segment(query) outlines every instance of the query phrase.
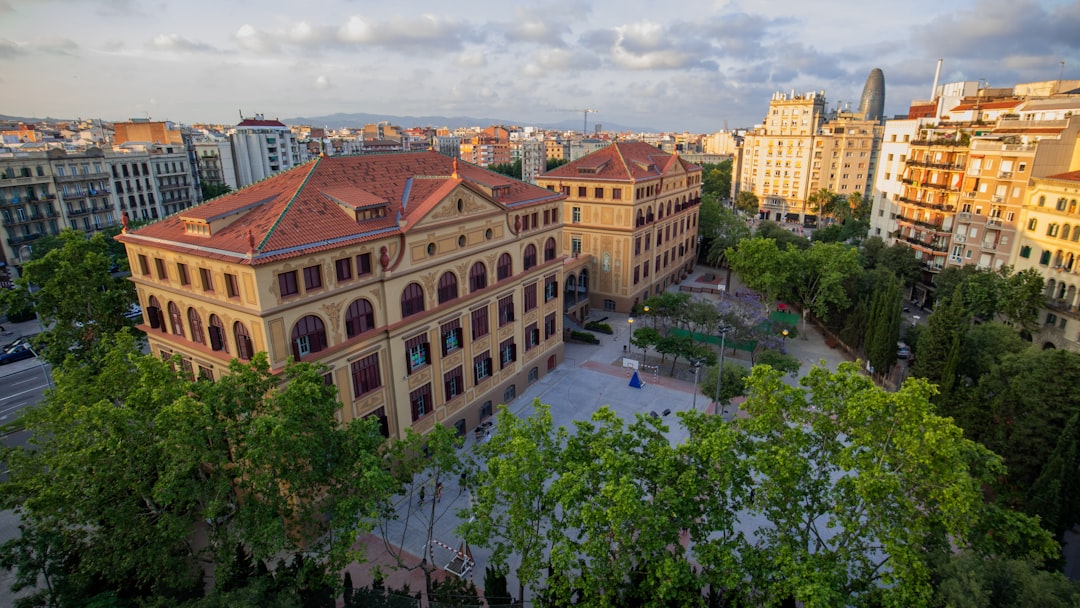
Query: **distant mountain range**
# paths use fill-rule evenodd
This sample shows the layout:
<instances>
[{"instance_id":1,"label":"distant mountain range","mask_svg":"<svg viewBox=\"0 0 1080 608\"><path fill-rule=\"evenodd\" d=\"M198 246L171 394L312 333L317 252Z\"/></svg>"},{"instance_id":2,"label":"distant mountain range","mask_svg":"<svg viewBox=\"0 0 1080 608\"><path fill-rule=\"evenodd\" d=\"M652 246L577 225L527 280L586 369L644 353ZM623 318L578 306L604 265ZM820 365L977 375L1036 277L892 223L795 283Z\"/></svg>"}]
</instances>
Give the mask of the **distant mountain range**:
<instances>
[{"instance_id":1,"label":"distant mountain range","mask_svg":"<svg viewBox=\"0 0 1080 608\"><path fill-rule=\"evenodd\" d=\"M582 115L551 123L542 123L526 121L490 118L481 118L462 116L397 116L363 113L335 113L328 115L277 119L288 125L300 125L319 126L335 129L350 127L355 128L384 121L403 128L420 127L446 127L451 129L475 126L486 127L492 125L502 125L533 126L545 129L563 131L579 131L583 124ZM601 124L604 131L615 132L638 132L657 133L659 129L651 128L633 127L605 121L595 115L589 115L588 127L591 133L595 123ZM0 114L0 121L7 122L41 123L72 122L77 119L48 117L42 118L12 116Z\"/></svg>"},{"instance_id":2,"label":"distant mountain range","mask_svg":"<svg viewBox=\"0 0 1080 608\"><path fill-rule=\"evenodd\" d=\"M583 125L583 116L552 123L543 123L515 120L458 116L394 116L364 113L335 113L329 115L278 119L284 123L290 125L298 125L321 126L333 129L352 127L359 127L384 121L403 128L420 127L446 127L451 129L474 126L507 125L534 126L546 129L565 131L578 131ZM590 114L588 126L591 131L595 123L599 121L604 131L658 132L652 129L633 127L606 122Z\"/></svg>"}]
</instances>

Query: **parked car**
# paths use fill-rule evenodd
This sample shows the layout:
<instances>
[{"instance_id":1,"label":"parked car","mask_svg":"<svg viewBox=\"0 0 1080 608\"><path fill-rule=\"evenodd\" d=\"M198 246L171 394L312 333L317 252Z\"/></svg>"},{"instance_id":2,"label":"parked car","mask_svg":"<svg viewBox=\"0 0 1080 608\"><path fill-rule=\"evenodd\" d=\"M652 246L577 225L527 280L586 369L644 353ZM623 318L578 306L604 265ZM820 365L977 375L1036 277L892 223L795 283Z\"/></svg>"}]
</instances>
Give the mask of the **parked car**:
<instances>
[{"instance_id":1,"label":"parked car","mask_svg":"<svg viewBox=\"0 0 1080 608\"><path fill-rule=\"evenodd\" d=\"M125 318L138 321L141 321L143 317L141 307L138 305L132 305L128 311L124 313Z\"/></svg>"},{"instance_id":2,"label":"parked car","mask_svg":"<svg viewBox=\"0 0 1080 608\"><path fill-rule=\"evenodd\" d=\"M17 361L28 359L34 357L34 353L27 344L19 344L12 347L0 354L0 365L11 363Z\"/></svg>"},{"instance_id":3,"label":"parked car","mask_svg":"<svg viewBox=\"0 0 1080 608\"><path fill-rule=\"evenodd\" d=\"M910 349L905 343L901 342L898 345L897 355L898 359L909 359L912 354Z\"/></svg>"}]
</instances>

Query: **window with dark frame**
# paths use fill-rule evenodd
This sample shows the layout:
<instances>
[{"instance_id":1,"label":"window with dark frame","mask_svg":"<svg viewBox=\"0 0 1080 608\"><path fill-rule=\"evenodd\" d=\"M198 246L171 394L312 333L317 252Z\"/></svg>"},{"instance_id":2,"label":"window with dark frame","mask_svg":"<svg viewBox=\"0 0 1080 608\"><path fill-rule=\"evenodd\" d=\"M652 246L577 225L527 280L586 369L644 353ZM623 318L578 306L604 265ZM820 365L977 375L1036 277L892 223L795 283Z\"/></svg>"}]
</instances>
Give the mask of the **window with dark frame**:
<instances>
[{"instance_id":1,"label":"window with dark frame","mask_svg":"<svg viewBox=\"0 0 1080 608\"><path fill-rule=\"evenodd\" d=\"M371 253L364 253L356 256L356 276L359 277L367 275L372 273L371 260Z\"/></svg>"},{"instance_id":2,"label":"window with dark frame","mask_svg":"<svg viewBox=\"0 0 1080 608\"><path fill-rule=\"evenodd\" d=\"M179 308L175 303L170 301L168 304L168 310L171 323L171 330L173 334L184 338L184 330L182 317Z\"/></svg>"},{"instance_id":3,"label":"window with dark frame","mask_svg":"<svg viewBox=\"0 0 1080 608\"><path fill-rule=\"evenodd\" d=\"M190 284L187 265L182 263L177 263L178 276L180 284L186 286Z\"/></svg>"},{"instance_id":4,"label":"window with dark frame","mask_svg":"<svg viewBox=\"0 0 1080 608\"><path fill-rule=\"evenodd\" d=\"M558 285L557 276L545 277L545 302L549 301L558 297Z\"/></svg>"},{"instance_id":5,"label":"window with dark frame","mask_svg":"<svg viewBox=\"0 0 1080 608\"><path fill-rule=\"evenodd\" d=\"M459 319L455 319L444 324L440 328L440 333L442 345L442 354L445 356L463 347L463 333Z\"/></svg>"},{"instance_id":6,"label":"window with dark frame","mask_svg":"<svg viewBox=\"0 0 1080 608\"><path fill-rule=\"evenodd\" d=\"M339 283L351 280L352 278L352 258L343 258L335 261L335 265L336 279Z\"/></svg>"},{"instance_id":7,"label":"window with dark frame","mask_svg":"<svg viewBox=\"0 0 1080 608\"><path fill-rule=\"evenodd\" d=\"M352 302L347 310L345 318L346 334L348 338L352 338L375 327L373 305L363 297Z\"/></svg>"},{"instance_id":8,"label":"window with dark frame","mask_svg":"<svg viewBox=\"0 0 1080 608\"><path fill-rule=\"evenodd\" d=\"M148 259L145 255L139 254L138 256L138 260L140 271L143 276L147 276L150 275L150 269Z\"/></svg>"},{"instance_id":9,"label":"window with dark frame","mask_svg":"<svg viewBox=\"0 0 1080 608\"><path fill-rule=\"evenodd\" d=\"M201 344L205 344L205 338L199 313L193 308L189 308L187 312L191 340L196 343Z\"/></svg>"},{"instance_id":10,"label":"window with dark frame","mask_svg":"<svg viewBox=\"0 0 1080 608\"><path fill-rule=\"evenodd\" d=\"M549 238L546 242L544 248L544 261L550 261L555 259L556 253L556 243L554 238Z\"/></svg>"},{"instance_id":11,"label":"window with dark frame","mask_svg":"<svg viewBox=\"0 0 1080 608\"><path fill-rule=\"evenodd\" d=\"M550 313L545 317L544 326L544 339L546 340L551 338L556 332L556 313Z\"/></svg>"},{"instance_id":12,"label":"window with dark frame","mask_svg":"<svg viewBox=\"0 0 1080 608\"><path fill-rule=\"evenodd\" d=\"M208 331L211 347L213 351L222 351L228 353L227 342L223 324L217 315L211 314L209 321Z\"/></svg>"},{"instance_id":13,"label":"window with dark frame","mask_svg":"<svg viewBox=\"0 0 1080 608\"><path fill-rule=\"evenodd\" d=\"M293 328L291 336L294 356L298 359L309 354L319 352L328 346L324 323L320 318L314 315L306 315L297 321Z\"/></svg>"},{"instance_id":14,"label":"window with dark frame","mask_svg":"<svg viewBox=\"0 0 1080 608\"><path fill-rule=\"evenodd\" d=\"M382 386L378 356L378 352L357 360L351 364L351 373L353 382L354 394L354 398L358 398L379 388Z\"/></svg>"},{"instance_id":15,"label":"window with dark frame","mask_svg":"<svg viewBox=\"0 0 1080 608\"><path fill-rule=\"evenodd\" d=\"M155 258L154 260L157 279L162 281L167 280L167 275L165 267L165 263L163 259L159 258Z\"/></svg>"},{"instance_id":16,"label":"window with dark frame","mask_svg":"<svg viewBox=\"0 0 1080 608\"><path fill-rule=\"evenodd\" d=\"M409 284L403 291L401 298L401 309L402 317L405 318L419 313L424 311L424 296L422 287L416 282Z\"/></svg>"},{"instance_id":17,"label":"window with dark frame","mask_svg":"<svg viewBox=\"0 0 1080 608\"><path fill-rule=\"evenodd\" d=\"M321 270L321 266L317 265L306 267L303 270L305 290L308 291L314 290L322 287Z\"/></svg>"},{"instance_id":18,"label":"window with dark frame","mask_svg":"<svg viewBox=\"0 0 1080 608\"><path fill-rule=\"evenodd\" d=\"M439 305L453 300L458 297L458 284L456 275L452 272L443 272L439 280L437 293Z\"/></svg>"},{"instance_id":19,"label":"window with dark frame","mask_svg":"<svg viewBox=\"0 0 1080 608\"><path fill-rule=\"evenodd\" d=\"M538 327L536 323L530 323L525 329L525 350L528 351L537 346L540 343Z\"/></svg>"},{"instance_id":20,"label":"window with dark frame","mask_svg":"<svg viewBox=\"0 0 1080 608\"><path fill-rule=\"evenodd\" d=\"M497 280L501 281L508 278L512 275L512 258L507 252L500 255L497 264Z\"/></svg>"},{"instance_id":21,"label":"window with dark frame","mask_svg":"<svg viewBox=\"0 0 1080 608\"><path fill-rule=\"evenodd\" d=\"M237 275L234 274L224 273L227 295L231 298L239 298L240 295Z\"/></svg>"},{"instance_id":22,"label":"window with dark frame","mask_svg":"<svg viewBox=\"0 0 1080 608\"><path fill-rule=\"evenodd\" d=\"M244 324L238 321L234 325L233 331L235 340L237 345L237 358L246 361L251 359L254 353L253 344Z\"/></svg>"},{"instance_id":23,"label":"window with dark frame","mask_svg":"<svg viewBox=\"0 0 1080 608\"><path fill-rule=\"evenodd\" d=\"M537 265L537 255L536 246L530 243L525 249L523 257L523 267L526 271Z\"/></svg>"},{"instance_id":24,"label":"window with dark frame","mask_svg":"<svg viewBox=\"0 0 1080 608\"><path fill-rule=\"evenodd\" d=\"M486 351L474 357L474 384L479 384L491 376L493 372L490 351Z\"/></svg>"},{"instance_id":25,"label":"window with dark frame","mask_svg":"<svg viewBox=\"0 0 1080 608\"><path fill-rule=\"evenodd\" d=\"M502 327L514 321L515 318L514 313L513 294L501 298L498 302L499 327Z\"/></svg>"},{"instance_id":26,"label":"window with dark frame","mask_svg":"<svg viewBox=\"0 0 1080 608\"><path fill-rule=\"evenodd\" d=\"M278 274L279 290L281 296L284 297L295 295L299 293L297 278L297 272L294 270L281 273Z\"/></svg>"},{"instance_id":27,"label":"window with dark frame","mask_svg":"<svg viewBox=\"0 0 1080 608\"><path fill-rule=\"evenodd\" d=\"M444 374L444 392L445 400L448 402L464 394L465 388L463 377L463 371L462 366L458 366Z\"/></svg>"},{"instance_id":28,"label":"window with dark frame","mask_svg":"<svg viewBox=\"0 0 1080 608\"><path fill-rule=\"evenodd\" d=\"M206 268L199 268L201 284L203 291L208 292L212 292L214 291L211 271Z\"/></svg>"},{"instance_id":29,"label":"window with dark frame","mask_svg":"<svg viewBox=\"0 0 1080 608\"><path fill-rule=\"evenodd\" d=\"M488 314L488 307L484 306L471 312L472 339L475 340L489 333Z\"/></svg>"},{"instance_id":30,"label":"window with dark frame","mask_svg":"<svg viewBox=\"0 0 1080 608\"><path fill-rule=\"evenodd\" d=\"M425 332L406 341L405 346L407 358L407 368L409 375L415 371L430 363L430 346L427 333Z\"/></svg>"},{"instance_id":31,"label":"window with dark frame","mask_svg":"<svg viewBox=\"0 0 1080 608\"><path fill-rule=\"evenodd\" d=\"M430 383L410 392L410 401L412 421L415 422L432 412L433 408L432 396Z\"/></svg>"},{"instance_id":32,"label":"window with dark frame","mask_svg":"<svg viewBox=\"0 0 1080 608\"><path fill-rule=\"evenodd\" d=\"M536 308L538 304L537 299L537 287L536 283L531 283L524 286L523 294L524 292L524 311L527 312Z\"/></svg>"},{"instance_id":33,"label":"window with dark frame","mask_svg":"<svg viewBox=\"0 0 1080 608\"><path fill-rule=\"evenodd\" d=\"M500 343L499 351L500 353L500 369L503 369L512 364L517 358L516 344L514 342L513 337Z\"/></svg>"},{"instance_id":34,"label":"window with dark frame","mask_svg":"<svg viewBox=\"0 0 1080 608\"><path fill-rule=\"evenodd\" d=\"M486 267L483 262L476 262L472 267L469 275L470 293L486 288L487 284L487 274Z\"/></svg>"}]
</instances>

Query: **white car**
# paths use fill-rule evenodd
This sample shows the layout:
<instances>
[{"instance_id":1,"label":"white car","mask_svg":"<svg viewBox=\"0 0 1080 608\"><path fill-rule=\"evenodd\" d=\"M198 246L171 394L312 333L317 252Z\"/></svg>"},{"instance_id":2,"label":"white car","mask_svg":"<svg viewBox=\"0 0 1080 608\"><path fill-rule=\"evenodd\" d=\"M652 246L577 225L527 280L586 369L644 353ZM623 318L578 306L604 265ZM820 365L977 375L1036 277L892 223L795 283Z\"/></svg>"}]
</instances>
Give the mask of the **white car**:
<instances>
[{"instance_id":1,"label":"white car","mask_svg":"<svg viewBox=\"0 0 1080 608\"><path fill-rule=\"evenodd\" d=\"M135 320L142 320L142 310L139 305L135 304L124 314L125 318Z\"/></svg>"}]
</instances>

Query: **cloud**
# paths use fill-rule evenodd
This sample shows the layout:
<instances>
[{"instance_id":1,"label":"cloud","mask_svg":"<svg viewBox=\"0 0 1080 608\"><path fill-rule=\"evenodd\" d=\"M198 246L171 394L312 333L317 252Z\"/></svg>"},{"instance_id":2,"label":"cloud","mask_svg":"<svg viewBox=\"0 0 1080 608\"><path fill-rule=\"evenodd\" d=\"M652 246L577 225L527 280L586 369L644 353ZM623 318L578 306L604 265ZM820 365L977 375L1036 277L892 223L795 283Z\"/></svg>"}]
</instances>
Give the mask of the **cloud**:
<instances>
[{"instance_id":1,"label":"cloud","mask_svg":"<svg viewBox=\"0 0 1080 608\"><path fill-rule=\"evenodd\" d=\"M483 49L478 48L466 50L458 54L454 60L455 65L465 68L475 68L487 65L486 54Z\"/></svg>"},{"instance_id":2,"label":"cloud","mask_svg":"<svg viewBox=\"0 0 1080 608\"><path fill-rule=\"evenodd\" d=\"M315 78L314 87L318 90L325 90L331 87L330 83L328 79L325 75L320 75Z\"/></svg>"},{"instance_id":3,"label":"cloud","mask_svg":"<svg viewBox=\"0 0 1080 608\"><path fill-rule=\"evenodd\" d=\"M17 43L8 39L0 38L0 59L8 59L27 54L26 51Z\"/></svg>"},{"instance_id":4,"label":"cloud","mask_svg":"<svg viewBox=\"0 0 1080 608\"><path fill-rule=\"evenodd\" d=\"M272 36L254 26L245 23L234 33L233 38L242 48L253 51L260 52L276 52L278 49L278 45Z\"/></svg>"},{"instance_id":5,"label":"cloud","mask_svg":"<svg viewBox=\"0 0 1080 608\"><path fill-rule=\"evenodd\" d=\"M555 73L586 70L600 67L600 62L593 55L579 51L575 51L567 49L550 49L543 52L533 54L523 68L523 75L531 77L537 77L549 75Z\"/></svg>"},{"instance_id":6,"label":"cloud","mask_svg":"<svg viewBox=\"0 0 1080 608\"><path fill-rule=\"evenodd\" d=\"M79 45L69 38L47 37L33 42L30 46L35 49L47 53L57 55L72 55L79 49Z\"/></svg>"},{"instance_id":7,"label":"cloud","mask_svg":"<svg viewBox=\"0 0 1080 608\"><path fill-rule=\"evenodd\" d=\"M337 31L337 39L344 43L366 46L375 46L403 50L454 50L462 48L464 39L475 40L471 27L463 23L444 19L434 15L426 14L409 19L395 18L380 22L373 21L357 15L351 16Z\"/></svg>"},{"instance_id":8,"label":"cloud","mask_svg":"<svg viewBox=\"0 0 1080 608\"><path fill-rule=\"evenodd\" d=\"M150 47L159 50L168 51L191 52L215 52L218 50L210 45L204 43L191 41L176 33L169 34L159 34L154 37L149 44Z\"/></svg>"}]
</instances>

